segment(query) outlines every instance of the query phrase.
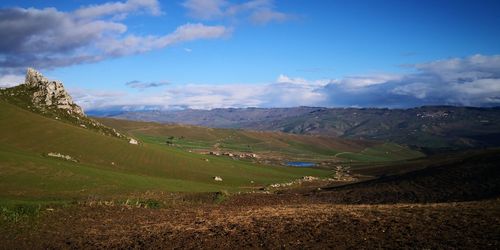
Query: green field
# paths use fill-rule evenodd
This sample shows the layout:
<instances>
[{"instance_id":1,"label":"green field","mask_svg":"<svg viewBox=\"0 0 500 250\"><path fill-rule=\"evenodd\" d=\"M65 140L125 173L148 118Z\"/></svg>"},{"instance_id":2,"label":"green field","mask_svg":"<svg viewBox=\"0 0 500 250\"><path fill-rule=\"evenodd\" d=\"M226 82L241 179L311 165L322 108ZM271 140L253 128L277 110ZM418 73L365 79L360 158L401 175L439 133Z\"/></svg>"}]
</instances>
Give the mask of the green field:
<instances>
[{"instance_id":1,"label":"green field","mask_svg":"<svg viewBox=\"0 0 500 250\"><path fill-rule=\"evenodd\" d=\"M144 192L207 192L224 190L233 191L242 191L272 183L288 181L307 175L320 176L329 176L332 172L323 170L259 165L244 161L237 161L225 158L208 156L191 153L179 148L160 145L146 141L138 145L133 145L122 139L101 134L95 131L37 114L0 100L0 203L23 202L59 202L97 197L103 198L120 196L125 197L129 194ZM78 162L47 156L48 153L57 153L70 156ZM213 176L222 176L223 182L217 182L213 180Z\"/></svg>"},{"instance_id":2,"label":"green field","mask_svg":"<svg viewBox=\"0 0 500 250\"><path fill-rule=\"evenodd\" d=\"M322 162L326 161L343 163L360 162L398 161L423 157L423 153L396 144L371 141L352 140L339 138L299 135L276 132L267 132L232 129L219 129L185 125L162 124L150 122L140 122L112 119L106 119L100 118L100 122L141 139L143 141L159 145L170 146L188 151L206 152L213 151L239 153L255 153L269 158L280 159L281 163L285 161L301 161Z\"/></svg>"},{"instance_id":3,"label":"green field","mask_svg":"<svg viewBox=\"0 0 500 250\"><path fill-rule=\"evenodd\" d=\"M280 166L284 161L297 160L317 162L354 163L397 161L422 157L421 153L400 145L369 141L351 140L317 136L305 136L274 132L265 132L229 129L216 129L192 126L173 125L106 119L100 119L104 126L86 117L76 117L54 108L38 108L30 104L30 89L21 84L20 86L0 91L0 204L27 203L31 204L60 203L90 199L124 199L143 193L243 191L251 191L273 183L287 182L308 175L328 178L333 174L332 170L315 168L297 168ZM258 154L264 161L252 159L241 159L201 154L211 151ZM140 141L139 145L130 144L126 136L132 136ZM214 176L222 176L223 182L215 182ZM51 154L61 155L70 159L51 156ZM126 135L118 135L114 129Z\"/></svg>"}]
</instances>

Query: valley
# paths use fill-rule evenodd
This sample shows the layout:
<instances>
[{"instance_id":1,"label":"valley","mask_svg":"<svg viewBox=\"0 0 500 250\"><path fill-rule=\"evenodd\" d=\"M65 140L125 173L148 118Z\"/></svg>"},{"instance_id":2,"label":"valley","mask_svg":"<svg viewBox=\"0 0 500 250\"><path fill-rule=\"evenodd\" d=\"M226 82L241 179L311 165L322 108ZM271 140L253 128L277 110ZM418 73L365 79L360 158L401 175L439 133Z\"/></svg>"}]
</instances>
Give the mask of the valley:
<instances>
[{"instance_id":1,"label":"valley","mask_svg":"<svg viewBox=\"0 0 500 250\"><path fill-rule=\"evenodd\" d=\"M70 1L2 0L0 4L0 250L93 249L215 249L219 250L272 249L403 249L500 250L500 0L310 1L248 0L74 0Z\"/></svg>"},{"instance_id":2,"label":"valley","mask_svg":"<svg viewBox=\"0 0 500 250\"><path fill-rule=\"evenodd\" d=\"M113 119L97 118L99 122L151 143L173 147L200 154L225 156L229 158L245 159L265 164L282 165L289 161L307 161L315 163L319 167L327 168L342 164L362 163L392 161L402 161L426 156L415 150L393 143L388 143L377 141L347 139L319 136L298 135L280 132L256 131L236 129L222 129L176 124L162 124L150 122L137 122Z\"/></svg>"},{"instance_id":3,"label":"valley","mask_svg":"<svg viewBox=\"0 0 500 250\"><path fill-rule=\"evenodd\" d=\"M0 90L0 240L4 248L161 248L168 244L174 248L325 248L335 246L342 248L421 248L464 247L497 248L500 244L498 236L500 197L499 149L494 147L428 152L414 145L399 144L391 141L328 135L320 133L288 133L281 131L206 127L181 124L169 124L87 116L71 99L61 83L50 82L34 70L28 70L27 84ZM437 238L432 230L441 232Z\"/></svg>"}]
</instances>

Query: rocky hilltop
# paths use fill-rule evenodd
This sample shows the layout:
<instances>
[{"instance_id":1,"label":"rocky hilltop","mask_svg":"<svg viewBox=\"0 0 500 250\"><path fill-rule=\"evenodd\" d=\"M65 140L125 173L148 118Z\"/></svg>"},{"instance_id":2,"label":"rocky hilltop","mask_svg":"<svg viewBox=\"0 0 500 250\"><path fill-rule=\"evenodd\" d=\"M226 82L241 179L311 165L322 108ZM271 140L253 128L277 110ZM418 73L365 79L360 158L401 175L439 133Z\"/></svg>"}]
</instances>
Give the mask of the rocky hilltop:
<instances>
[{"instance_id":1,"label":"rocky hilltop","mask_svg":"<svg viewBox=\"0 0 500 250\"><path fill-rule=\"evenodd\" d=\"M62 82L50 80L46 78L40 73L34 69L30 68L27 71L24 83L10 88L0 89L0 101L4 101L29 111L57 120L77 126L83 129L93 130L99 133L131 141L132 144L139 144L137 140L121 134L114 129L108 127L91 118L86 116L81 107L77 105L69 94L65 89Z\"/></svg>"},{"instance_id":2,"label":"rocky hilltop","mask_svg":"<svg viewBox=\"0 0 500 250\"><path fill-rule=\"evenodd\" d=\"M64 110L70 114L75 114L80 116L84 116L84 113L81 107L74 103L70 95L68 94L63 85L61 81L53 81L49 80L36 70L29 68L26 75L25 84L28 88L32 90L32 103L40 108L49 107L53 107Z\"/></svg>"}]
</instances>

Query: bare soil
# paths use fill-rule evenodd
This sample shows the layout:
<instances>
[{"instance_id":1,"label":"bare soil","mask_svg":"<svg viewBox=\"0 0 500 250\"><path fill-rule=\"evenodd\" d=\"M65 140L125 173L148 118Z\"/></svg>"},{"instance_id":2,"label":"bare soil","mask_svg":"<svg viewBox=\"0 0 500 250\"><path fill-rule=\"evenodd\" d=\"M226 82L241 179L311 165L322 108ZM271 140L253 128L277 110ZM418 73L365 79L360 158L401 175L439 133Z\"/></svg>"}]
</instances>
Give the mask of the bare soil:
<instances>
[{"instance_id":1,"label":"bare soil","mask_svg":"<svg viewBox=\"0 0 500 250\"><path fill-rule=\"evenodd\" d=\"M223 205L204 205L192 208L151 209L97 206L82 206L53 211L42 216L36 224L4 233L0 237L2 249L127 248L169 249L184 248L227 249L254 248L312 248L316 249L333 248L339 249L358 248L385 248L400 249L404 248L453 249L498 249L500 245L500 200L489 201L433 204L352 205L309 203L264 206L227 204Z\"/></svg>"}]
</instances>

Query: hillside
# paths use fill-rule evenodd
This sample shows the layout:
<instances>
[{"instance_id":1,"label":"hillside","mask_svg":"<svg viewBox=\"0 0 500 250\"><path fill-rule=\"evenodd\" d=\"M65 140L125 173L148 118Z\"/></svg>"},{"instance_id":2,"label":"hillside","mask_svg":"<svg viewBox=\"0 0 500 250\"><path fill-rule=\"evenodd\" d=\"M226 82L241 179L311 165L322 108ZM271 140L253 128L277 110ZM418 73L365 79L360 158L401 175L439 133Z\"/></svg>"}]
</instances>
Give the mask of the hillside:
<instances>
[{"instance_id":1,"label":"hillside","mask_svg":"<svg viewBox=\"0 0 500 250\"><path fill-rule=\"evenodd\" d=\"M329 202L354 204L411 203L452 202L494 199L500 197L500 169L498 165L500 158L500 149L493 149L474 152L451 154L449 159L436 164L436 160L430 159L419 162L421 169L404 173L381 177L373 180L336 187L323 188L324 192L317 194ZM366 172L366 170L361 169L357 171Z\"/></svg>"},{"instance_id":2,"label":"hillside","mask_svg":"<svg viewBox=\"0 0 500 250\"><path fill-rule=\"evenodd\" d=\"M248 186L252 180L258 185L297 178L306 175L328 175L321 170L258 166L249 163L193 154L173 148L161 147L149 144L133 145L121 139L103 135L87 129L77 127L41 116L0 101L0 148L0 159L2 172L0 184L3 198L16 198L83 197L94 194L99 195L146 190L181 191L217 191L223 189L233 189L243 186ZM70 156L78 162L73 162L46 156L52 152ZM221 175L225 180L221 183L214 183L212 176ZM11 131L21 131L16 134ZM209 158L208 162L203 158Z\"/></svg>"},{"instance_id":3,"label":"hillside","mask_svg":"<svg viewBox=\"0 0 500 250\"><path fill-rule=\"evenodd\" d=\"M268 108L224 109L202 110L152 111L125 112L108 116L113 118L170 123L176 123L225 128L240 128L256 130L275 131L298 134L306 134L358 139L380 140L426 148L464 148L500 146L500 108L477 108L442 106L429 106L409 109L329 108L299 107L295 108Z\"/></svg>"},{"instance_id":4,"label":"hillside","mask_svg":"<svg viewBox=\"0 0 500 250\"><path fill-rule=\"evenodd\" d=\"M177 149L144 142L132 145L127 138L108 127L88 118L83 114L75 114L54 106L35 105L29 97L34 93L30 87L25 84L1 91L0 102L0 203L9 203L21 201L49 202L96 197L126 197L134 193L149 192L162 192L191 191L195 192L251 190L260 186L300 178L305 175L328 176L331 172L315 169L263 166L247 162L196 154ZM81 126L83 122L95 122L96 126ZM219 176L224 180L219 182L214 181L214 176Z\"/></svg>"},{"instance_id":5,"label":"hillside","mask_svg":"<svg viewBox=\"0 0 500 250\"><path fill-rule=\"evenodd\" d=\"M115 119L97 118L101 123L141 139L162 145L179 148L193 152L226 155L230 154L235 157L248 158L263 163L283 164L287 161L300 161L315 162L322 166L334 165L338 163L363 162L374 162L395 161L423 157L422 153L396 144L373 141L336 138L313 135L299 135L279 132L257 131L234 129L222 129L185 125L163 124L148 122L139 122Z\"/></svg>"}]
</instances>

